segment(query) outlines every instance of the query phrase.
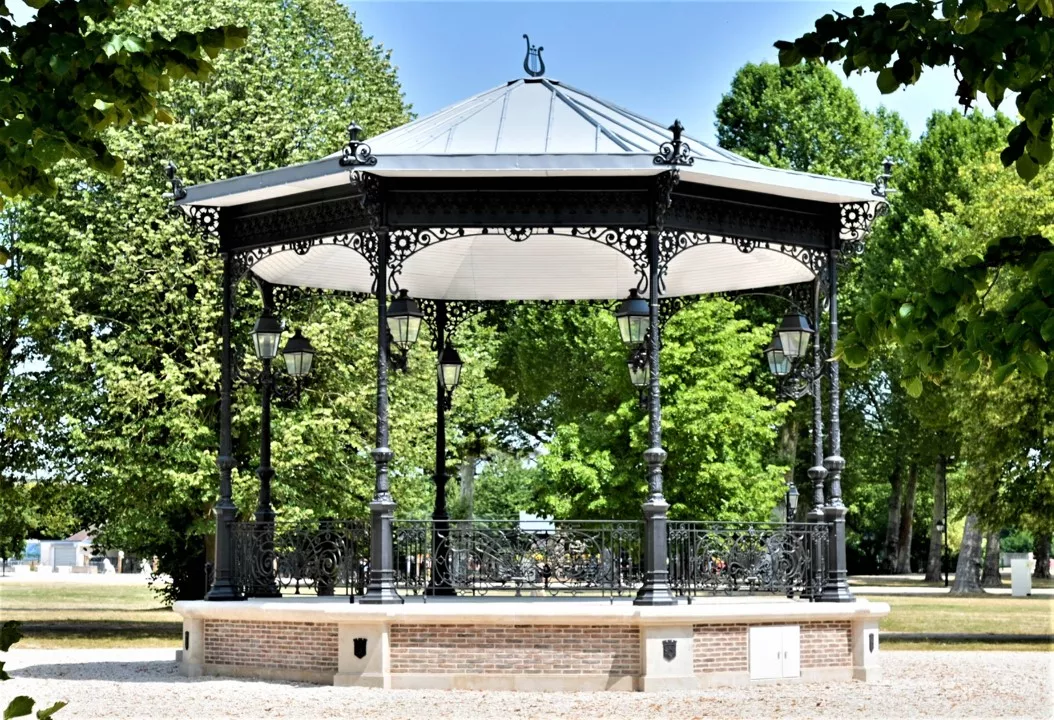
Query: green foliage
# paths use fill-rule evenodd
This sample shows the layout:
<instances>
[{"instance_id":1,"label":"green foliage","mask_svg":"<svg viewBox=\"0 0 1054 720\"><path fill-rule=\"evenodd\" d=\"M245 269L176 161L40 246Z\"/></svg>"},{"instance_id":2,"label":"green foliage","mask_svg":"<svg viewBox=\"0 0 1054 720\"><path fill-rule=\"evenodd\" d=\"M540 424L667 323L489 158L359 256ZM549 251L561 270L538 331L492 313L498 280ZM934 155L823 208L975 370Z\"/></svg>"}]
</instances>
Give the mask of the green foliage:
<instances>
[{"instance_id":1,"label":"green foliage","mask_svg":"<svg viewBox=\"0 0 1054 720\"><path fill-rule=\"evenodd\" d=\"M1028 186L990 165L972 174L970 198L942 217L930 216L925 221L940 235L962 239L951 261L932 269L923 283L903 284L873 294L869 309L858 318L856 329L843 338L841 352L848 362L858 364L876 348L893 341L905 351L908 390L917 395L923 389L919 377L937 379L948 373L966 377L984 368L998 384L1017 372L1044 378L1054 335L1054 248L1046 236L1054 226L1053 186L1048 172Z\"/></svg>"},{"instance_id":2,"label":"green foliage","mask_svg":"<svg viewBox=\"0 0 1054 720\"><path fill-rule=\"evenodd\" d=\"M31 713L36 701L27 696L15 696L8 704L4 711L3 718L7 720L11 718L23 717ZM19 623L15 621L6 621L0 628L0 652L8 652L11 646L19 640L22 636ZM37 711L36 716L38 720L50 720L56 712L68 704L63 701L59 701L48 707ZM10 680L10 676L4 671L4 662L0 661L0 681Z\"/></svg>"},{"instance_id":3,"label":"green foliage","mask_svg":"<svg viewBox=\"0 0 1054 720\"><path fill-rule=\"evenodd\" d=\"M20 273L0 284L0 301L9 296L23 351L46 361L32 376L33 395L4 395L7 407L22 407L48 440L27 439L27 448L52 447L44 482L69 482L85 488L80 520L101 529L96 542L146 557L159 556L162 570L178 579L174 597L200 597L203 556L186 552L212 532L211 508L215 498L220 264L214 240L187 233L185 225L167 216L162 171L165 159L174 159L187 181L202 182L316 158L340 147L345 126L352 118L373 134L409 119L388 54L366 37L349 12L333 0L267 1L230 0L192 5L168 0L150 3L122 17L121 32L142 35L159 26L171 32L237 23L248 27L249 45L241 52L217 56L209 84L179 80L157 97L179 120L163 126L136 125L104 131L107 147L127 161L122 176L84 171L77 162L62 161L54 167L55 197L35 197L7 209L6 222ZM275 410L275 501L281 518L360 513L372 479L372 389L375 325L370 307L326 302L296 310L287 319L302 327L320 351L316 374L299 407ZM420 505L428 490L422 469L431 455L426 438L413 439L429 421L426 386L435 377L429 363L412 362L412 372L393 386L393 442L413 449L399 454L392 475L402 508ZM245 517L255 508L259 402L254 388L242 387L235 396L235 497ZM235 342L249 354L248 333L259 305L252 287L241 285Z\"/></svg>"},{"instance_id":4,"label":"green foliage","mask_svg":"<svg viewBox=\"0 0 1054 720\"><path fill-rule=\"evenodd\" d=\"M646 495L646 473L642 457L647 444L647 413L638 407L637 394L628 381L625 354L611 313L574 307L525 308L502 335L502 353L493 377L516 402L513 412L525 436L523 446L545 445L537 460L543 477L535 486L534 509L559 517L592 518L639 518L640 504ZM664 487L674 518L764 519L782 495L785 468L772 462L777 427L787 411L754 389L761 364L761 349L770 337L771 327L753 327L735 316L736 306L723 300L701 301L680 312L666 327L662 352L663 445L668 451Z\"/></svg>"},{"instance_id":5,"label":"green foliage","mask_svg":"<svg viewBox=\"0 0 1054 720\"><path fill-rule=\"evenodd\" d=\"M215 25L193 22L134 28L143 0L96 0L92 2L52 2L39 0L30 3L37 12L24 24L15 24L6 2L0 2L0 197L18 198L39 193L53 195L57 189L54 168L63 159L75 159L102 173L120 173L124 165L107 140L106 129L136 123L173 122L173 116L160 96L182 77L205 82L213 74L213 62L222 50L242 47L248 34L245 28L230 24Z\"/></svg>"},{"instance_id":6,"label":"green foliage","mask_svg":"<svg viewBox=\"0 0 1054 720\"><path fill-rule=\"evenodd\" d=\"M793 41L777 41L781 66L794 66L805 60L840 63L845 74L866 70L877 73L877 85L884 94L915 83L927 67L953 66L960 81L956 93L964 109L972 106L980 92L998 109L1007 90L1017 94L1016 106L1023 119L1007 136L1001 158L1004 166L1015 165L1018 175L1029 181L1051 160L1052 121L1054 110L1054 3L1044 0L945 0L939 4L932 0L916 0L890 6L879 2L870 14L858 6L851 16L827 14L815 22L815 30Z\"/></svg>"},{"instance_id":7,"label":"green foliage","mask_svg":"<svg viewBox=\"0 0 1054 720\"><path fill-rule=\"evenodd\" d=\"M821 174L865 180L874 179L885 156L904 157L911 136L900 117L883 109L873 113L863 110L853 91L844 86L833 72L821 66L808 65L785 68L769 63L745 65L737 71L729 91L723 97L717 109L717 138L721 146L768 165Z\"/></svg>"}]
</instances>

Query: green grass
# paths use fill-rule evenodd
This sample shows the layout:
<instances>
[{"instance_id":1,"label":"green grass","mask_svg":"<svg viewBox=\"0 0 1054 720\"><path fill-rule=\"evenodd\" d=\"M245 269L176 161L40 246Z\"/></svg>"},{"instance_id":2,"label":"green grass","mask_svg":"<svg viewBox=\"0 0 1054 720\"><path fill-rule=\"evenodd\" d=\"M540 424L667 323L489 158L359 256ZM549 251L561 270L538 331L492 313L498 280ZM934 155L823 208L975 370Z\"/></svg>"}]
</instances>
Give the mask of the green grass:
<instances>
[{"instance_id":1,"label":"green grass","mask_svg":"<svg viewBox=\"0 0 1054 720\"><path fill-rule=\"evenodd\" d=\"M1035 596L1024 598L992 595L981 597L913 596L885 596L869 598L874 601L888 603L891 608L890 614L880 622L880 630L892 632L902 632L1032 634L1054 634L1054 596Z\"/></svg>"},{"instance_id":2,"label":"green grass","mask_svg":"<svg viewBox=\"0 0 1054 720\"><path fill-rule=\"evenodd\" d=\"M0 581L0 618L22 622L23 637L18 646L24 648L133 647L179 647L181 634L181 618L161 603L147 586L82 583L17 582L7 579Z\"/></svg>"},{"instance_id":3,"label":"green grass","mask_svg":"<svg viewBox=\"0 0 1054 720\"><path fill-rule=\"evenodd\" d=\"M1054 644L1048 643L990 643L980 642L958 643L923 642L892 642L884 639L881 646L882 652L891 651L991 651L1016 652L1054 652Z\"/></svg>"},{"instance_id":4,"label":"green grass","mask_svg":"<svg viewBox=\"0 0 1054 720\"><path fill-rule=\"evenodd\" d=\"M865 576L861 577L849 577L849 584L853 586L884 587L923 587L944 588L943 580L936 582L927 582L923 580L908 577L888 576ZM1045 578L1041 579L1032 578L1032 588L1054 589L1054 579ZM1005 588L1011 588L1011 580L1009 571L1003 571L1001 575Z\"/></svg>"},{"instance_id":5,"label":"green grass","mask_svg":"<svg viewBox=\"0 0 1054 720\"><path fill-rule=\"evenodd\" d=\"M32 648L123 647L179 647L181 633L181 618L160 603L155 594L145 586L80 583L20 582L0 579L0 618L24 622L24 636L19 647ZM939 596L883 596L870 599L890 604L892 613L881 622L881 629L890 632L1036 634L1054 634L1054 596L1015 598L1007 596L953 597ZM886 643L886 649L1009 650L1052 650L1047 644L1016 645L983 643L964 644L918 643Z\"/></svg>"}]
</instances>

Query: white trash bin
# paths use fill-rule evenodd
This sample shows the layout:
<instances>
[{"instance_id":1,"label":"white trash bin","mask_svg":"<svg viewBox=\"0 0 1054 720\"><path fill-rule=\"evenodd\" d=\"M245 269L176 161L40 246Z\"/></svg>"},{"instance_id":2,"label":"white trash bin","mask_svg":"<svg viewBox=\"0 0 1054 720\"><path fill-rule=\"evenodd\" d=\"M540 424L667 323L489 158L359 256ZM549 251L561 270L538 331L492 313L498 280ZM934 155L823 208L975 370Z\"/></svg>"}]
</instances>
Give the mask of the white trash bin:
<instances>
[{"instance_id":1,"label":"white trash bin","mask_svg":"<svg viewBox=\"0 0 1054 720\"><path fill-rule=\"evenodd\" d=\"M1011 570L1012 592L1012 597L1023 597L1030 596L1032 587L1029 561L1025 558L1015 558L1011 560Z\"/></svg>"}]
</instances>

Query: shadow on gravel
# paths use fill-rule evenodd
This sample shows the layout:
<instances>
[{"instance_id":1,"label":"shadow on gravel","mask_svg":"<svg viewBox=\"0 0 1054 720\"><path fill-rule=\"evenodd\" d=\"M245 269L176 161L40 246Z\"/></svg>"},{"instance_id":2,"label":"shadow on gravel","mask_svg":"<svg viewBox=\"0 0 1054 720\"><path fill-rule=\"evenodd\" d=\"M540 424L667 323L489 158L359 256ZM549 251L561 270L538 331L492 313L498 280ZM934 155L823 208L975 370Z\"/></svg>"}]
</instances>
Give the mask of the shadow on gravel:
<instances>
[{"instance_id":1,"label":"shadow on gravel","mask_svg":"<svg viewBox=\"0 0 1054 720\"><path fill-rule=\"evenodd\" d=\"M121 683L128 682L166 682L188 680L179 674L177 664L174 659L167 661L156 660L150 661L108 661L89 663L71 663L37 664L9 671L12 678L82 681L98 680Z\"/></svg>"}]
</instances>

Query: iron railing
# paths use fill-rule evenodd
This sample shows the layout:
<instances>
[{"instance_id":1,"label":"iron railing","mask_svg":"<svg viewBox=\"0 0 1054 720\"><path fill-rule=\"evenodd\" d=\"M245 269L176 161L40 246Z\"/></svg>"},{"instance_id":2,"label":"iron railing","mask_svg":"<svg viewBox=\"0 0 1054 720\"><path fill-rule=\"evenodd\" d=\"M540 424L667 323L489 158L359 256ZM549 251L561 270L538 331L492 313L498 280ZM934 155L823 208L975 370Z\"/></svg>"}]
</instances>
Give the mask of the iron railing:
<instances>
[{"instance_id":1,"label":"iron railing","mask_svg":"<svg viewBox=\"0 0 1054 720\"><path fill-rule=\"evenodd\" d=\"M436 521L401 520L394 523L397 588L411 594L467 595L506 594L516 596L525 594L558 595L631 595L640 584L641 535L643 525L640 521L510 520L476 520Z\"/></svg>"},{"instance_id":2,"label":"iron railing","mask_svg":"<svg viewBox=\"0 0 1054 720\"><path fill-rule=\"evenodd\" d=\"M233 565L236 587L249 597L276 597L284 593L297 595L306 592L322 595L358 595L363 593L368 579L369 553L370 545L368 520L326 520L311 523L263 522L237 522L232 524Z\"/></svg>"},{"instance_id":3,"label":"iron railing","mask_svg":"<svg viewBox=\"0 0 1054 720\"><path fill-rule=\"evenodd\" d=\"M668 563L671 588L675 595L689 596L726 593L779 593L811 597L822 589L826 556L827 526L822 524L802 523L759 523L672 521L668 524Z\"/></svg>"},{"instance_id":4,"label":"iron railing","mask_svg":"<svg viewBox=\"0 0 1054 720\"><path fill-rule=\"evenodd\" d=\"M641 583L643 521L511 520L396 520L393 526L396 584L400 592L411 595L569 595L632 596ZM824 524L669 521L667 534L669 579L672 592L680 596L741 593L777 593L810 597L823 589L828 529ZM369 578L370 526L366 520L329 520L312 523L240 522L232 524L235 584L248 597L276 597L283 594L362 595Z\"/></svg>"}]
</instances>

